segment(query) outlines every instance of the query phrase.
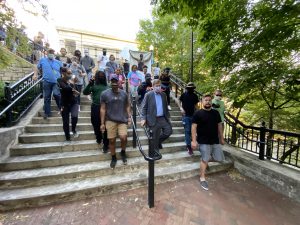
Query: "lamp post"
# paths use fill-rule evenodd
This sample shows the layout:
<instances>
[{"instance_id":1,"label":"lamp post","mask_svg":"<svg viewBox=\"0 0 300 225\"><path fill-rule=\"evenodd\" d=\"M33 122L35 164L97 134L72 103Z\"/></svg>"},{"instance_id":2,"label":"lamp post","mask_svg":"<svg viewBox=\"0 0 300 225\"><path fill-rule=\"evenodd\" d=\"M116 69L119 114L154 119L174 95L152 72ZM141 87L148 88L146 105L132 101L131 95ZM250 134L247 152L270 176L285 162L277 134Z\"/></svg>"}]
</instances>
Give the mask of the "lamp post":
<instances>
[{"instance_id":1,"label":"lamp post","mask_svg":"<svg viewBox=\"0 0 300 225\"><path fill-rule=\"evenodd\" d=\"M149 49L151 53L151 67L154 62L154 58L153 54L154 46L151 44L149 47Z\"/></svg>"},{"instance_id":2,"label":"lamp post","mask_svg":"<svg viewBox=\"0 0 300 225\"><path fill-rule=\"evenodd\" d=\"M193 57L194 59L193 52L193 44L194 40L193 33L193 29L191 32L191 60L190 75L190 82L193 82Z\"/></svg>"}]
</instances>

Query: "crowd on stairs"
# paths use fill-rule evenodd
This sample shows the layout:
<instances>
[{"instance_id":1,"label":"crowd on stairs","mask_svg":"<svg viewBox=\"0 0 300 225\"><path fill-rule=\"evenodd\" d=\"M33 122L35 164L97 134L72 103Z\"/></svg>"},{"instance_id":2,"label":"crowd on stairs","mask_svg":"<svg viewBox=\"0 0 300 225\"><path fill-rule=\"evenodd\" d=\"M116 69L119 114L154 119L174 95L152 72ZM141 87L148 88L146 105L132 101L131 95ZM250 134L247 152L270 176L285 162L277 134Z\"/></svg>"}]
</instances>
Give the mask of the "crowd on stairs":
<instances>
[{"instance_id":1,"label":"crowd on stairs","mask_svg":"<svg viewBox=\"0 0 300 225\"><path fill-rule=\"evenodd\" d=\"M121 144L121 159L124 165L128 164L126 151L128 132L127 128L131 125L131 100L132 96L137 96L141 111L141 126L146 126L152 131L154 143L154 149L159 152L163 147L162 143L172 135L172 124L170 120L170 95L171 89L170 68L165 68L161 73L158 62L152 73L147 73L147 65L142 65L142 61L137 65L131 65L131 72L128 65L118 65L115 61L115 55L106 56L106 50L104 49L102 55L98 57L98 67L89 55L88 49L84 49L84 57L78 49L72 57L68 57L66 49L61 47L60 54L56 55L54 49L48 49L46 56L39 59L36 65L34 79L40 74L43 78L44 116L45 121L51 116L51 100L53 95L59 112L61 116L66 143L79 137L77 130L78 117L80 110L81 93L88 96L91 104L91 121L97 142L102 148L103 153L110 151L111 157L110 167L115 168L117 163L116 150L116 138L119 137ZM208 190L208 184L205 178L205 172L208 168L208 161L221 161L225 159L221 146L224 142L223 134L224 124L224 103L221 99L223 93L217 89L214 97L208 94L202 97L203 109L197 110L198 97L194 92L196 86L191 82L186 85L186 90L179 98L179 105L182 116L182 121L185 132L185 141L188 154L193 155L193 151L197 149L201 152L200 171L200 184L203 189ZM129 92L126 88L126 80L128 80ZM69 125L71 115L71 133Z\"/></svg>"}]
</instances>

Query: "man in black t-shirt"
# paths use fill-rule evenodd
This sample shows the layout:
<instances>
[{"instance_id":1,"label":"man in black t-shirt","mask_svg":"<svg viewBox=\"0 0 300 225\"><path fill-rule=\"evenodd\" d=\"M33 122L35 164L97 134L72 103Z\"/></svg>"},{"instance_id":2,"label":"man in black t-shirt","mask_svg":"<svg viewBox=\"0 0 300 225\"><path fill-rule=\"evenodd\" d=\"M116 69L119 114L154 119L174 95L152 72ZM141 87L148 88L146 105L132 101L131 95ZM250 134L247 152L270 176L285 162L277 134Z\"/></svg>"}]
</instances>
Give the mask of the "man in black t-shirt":
<instances>
[{"instance_id":1,"label":"man in black t-shirt","mask_svg":"<svg viewBox=\"0 0 300 225\"><path fill-rule=\"evenodd\" d=\"M196 106L199 101L199 100L198 96L194 93L195 88L196 88L194 84L191 82L189 82L186 87L186 92L185 92L181 95L179 99L181 104L179 105L181 113L182 113L182 122L184 127L185 133L185 138L186 148L189 154L193 156L193 151L191 147L191 135L192 117L195 111Z\"/></svg>"},{"instance_id":2,"label":"man in black t-shirt","mask_svg":"<svg viewBox=\"0 0 300 225\"><path fill-rule=\"evenodd\" d=\"M220 144L225 144L224 140L222 127L222 123L220 115L216 110L212 109L212 99L211 95L205 95L202 99L203 109L199 110L193 115L192 124L192 148L195 149L199 143L199 149L201 153L200 174L200 184L203 189L208 190L208 184L205 178L205 171L208 165L208 162L213 159L215 161L223 161L225 158L222 150Z\"/></svg>"}]
</instances>

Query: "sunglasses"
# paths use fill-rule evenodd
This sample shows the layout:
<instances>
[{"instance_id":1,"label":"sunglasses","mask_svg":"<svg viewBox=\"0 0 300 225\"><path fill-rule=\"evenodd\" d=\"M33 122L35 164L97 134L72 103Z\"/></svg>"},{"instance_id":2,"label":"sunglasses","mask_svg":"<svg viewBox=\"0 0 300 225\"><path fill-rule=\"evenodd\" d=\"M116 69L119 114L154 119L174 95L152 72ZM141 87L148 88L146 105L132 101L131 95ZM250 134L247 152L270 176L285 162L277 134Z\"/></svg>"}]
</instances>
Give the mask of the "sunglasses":
<instances>
[{"instance_id":1,"label":"sunglasses","mask_svg":"<svg viewBox=\"0 0 300 225\"><path fill-rule=\"evenodd\" d=\"M219 94L215 95L218 96L222 97L223 96Z\"/></svg>"}]
</instances>

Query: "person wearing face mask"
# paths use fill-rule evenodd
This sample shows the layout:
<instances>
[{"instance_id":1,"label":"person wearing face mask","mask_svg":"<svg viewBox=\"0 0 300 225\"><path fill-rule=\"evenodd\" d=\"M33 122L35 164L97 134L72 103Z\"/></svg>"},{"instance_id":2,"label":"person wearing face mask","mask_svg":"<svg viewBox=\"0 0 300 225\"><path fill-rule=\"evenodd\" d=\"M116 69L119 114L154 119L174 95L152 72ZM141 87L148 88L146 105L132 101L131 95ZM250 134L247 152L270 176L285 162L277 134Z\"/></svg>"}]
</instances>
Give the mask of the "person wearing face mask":
<instances>
[{"instance_id":1,"label":"person wearing face mask","mask_svg":"<svg viewBox=\"0 0 300 225\"><path fill-rule=\"evenodd\" d=\"M92 71L95 66L94 60L89 56L89 51L90 50L86 49L84 51L84 57L81 58L80 63L84 68L87 74L88 82L92 77ZM84 83L84 88L86 85L85 78L83 79Z\"/></svg>"},{"instance_id":2,"label":"person wearing face mask","mask_svg":"<svg viewBox=\"0 0 300 225\"><path fill-rule=\"evenodd\" d=\"M101 111L101 131L105 133L105 129L107 130L107 134L109 141L109 147L112 158L110 165L111 168L114 169L117 163L116 152L116 138L118 133L121 143L121 157L124 165L128 164L127 163L126 149L127 141L127 125L131 125L131 109L129 99L127 93L123 90L119 89L119 83L118 85L119 77L116 75L112 75L110 79L111 83L111 88L107 90L102 93L100 98L101 106L100 113Z\"/></svg>"},{"instance_id":3,"label":"person wearing face mask","mask_svg":"<svg viewBox=\"0 0 300 225\"><path fill-rule=\"evenodd\" d=\"M220 90L216 90L215 92L215 96L213 100L212 101L212 108L218 111L221 117L222 124L223 130L224 132L224 126L225 110L225 106L224 101L220 100L222 99L222 91Z\"/></svg>"},{"instance_id":4,"label":"person wearing face mask","mask_svg":"<svg viewBox=\"0 0 300 225\"><path fill-rule=\"evenodd\" d=\"M208 190L208 184L205 178L205 172L209 161L224 161L225 158L220 144L224 144L225 143L223 135L222 124L221 118L217 110L212 109L212 99L211 95L207 94L202 97L203 108L195 112L192 119L192 147L195 151L199 143L199 149L201 153L200 172L200 185L204 190Z\"/></svg>"},{"instance_id":5,"label":"person wearing face mask","mask_svg":"<svg viewBox=\"0 0 300 225\"><path fill-rule=\"evenodd\" d=\"M47 119L51 114L51 100L52 92L54 97L59 111L60 111L60 93L59 89L57 85L57 79L61 77L60 71L62 67L62 63L59 61L55 59L55 54L54 56L55 51L53 49L49 49L47 57L41 58L39 62L35 68L34 66L34 74L33 79L35 80L37 79L38 71L40 70L42 71L43 83L44 108L44 119Z\"/></svg>"},{"instance_id":6,"label":"person wearing face mask","mask_svg":"<svg viewBox=\"0 0 300 225\"><path fill-rule=\"evenodd\" d=\"M73 56L71 59L72 63L69 68L74 76L75 74L76 80L76 84L75 82L76 87L80 93L81 95L82 89L84 82L83 82L86 75L86 72L84 68L81 64L77 63L79 62L77 57ZM78 97L79 110L80 112L80 94Z\"/></svg>"},{"instance_id":7,"label":"person wearing face mask","mask_svg":"<svg viewBox=\"0 0 300 225\"><path fill-rule=\"evenodd\" d=\"M170 115L167 106L167 101L165 93L161 91L161 81L155 78L152 85L154 90L147 92L142 103L141 118L141 125L143 126L148 125L150 130L153 135L153 149L159 153L159 149L162 149L162 144L172 133L172 128L170 120Z\"/></svg>"},{"instance_id":8,"label":"person wearing face mask","mask_svg":"<svg viewBox=\"0 0 300 225\"><path fill-rule=\"evenodd\" d=\"M73 80L72 79L72 73L68 68L64 67L62 69L62 77L57 80L61 95L61 112L63 123L63 128L65 135L66 141L70 141L69 121L70 115L71 113L71 120L72 134L75 139L79 136L76 130L76 127L78 119L78 100L77 96L79 95L79 91L77 90Z\"/></svg>"},{"instance_id":9,"label":"person wearing face mask","mask_svg":"<svg viewBox=\"0 0 300 225\"><path fill-rule=\"evenodd\" d=\"M191 147L191 134L192 118L199 100L198 96L194 93L195 87L194 83L190 82L189 82L186 87L186 92L185 92L181 95L179 99L180 103L179 107L182 115L182 121L184 126L185 134L185 138L186 148L189 155L193 155L193 151Z\"/></svg>"},{"instance_id":10,"label":"person wearing face mask","mask_svg":"<svg viewBox=\"0 0 300 225\"><path fill-rule=\"evenodd\" d=\"M109 60L106 64L106 74L107 80L111 80L109 79L111 74L113 74L118 67L118 66L115 61L115 57L114 55L110 55Z\"/></svg>"},{"instance_id":11,"label":"person wearing face mask","mask_svg":"<svg viewBox=\"0 0 300 225\"><path fill-rule=\"evenodd\" d=\"M145 95L147 92L152 90L152 87L151 74L147 73L145 76L145 81L141 83L141 84L138 89L138 93L140 96L139 100L138 101L139 104L141 104L143 100Z\"/></svg>"},{"instance_id":12,"label":"person wearing face mask","mask_svg":"<svg viewBox=\"0 0 300 225\"><path fill-rule=\"evenodd\" d=\"M89 83L83 91L84 96L85 95L91 95L92 99L91 110L91 122L93 126L95 137L96 135L96 141L99 145L100 146L102 141L103 141L103 145L102 149L103 153L107 153L108 151L109 145L109 141L107 137L107 132L106 130L102 133L100 129L101 122L100 113L100 97L103 91L107 90L108 89L105 72L101 71L96 71L95 76L90 79Z\"/></svg>"}]
</instances>

